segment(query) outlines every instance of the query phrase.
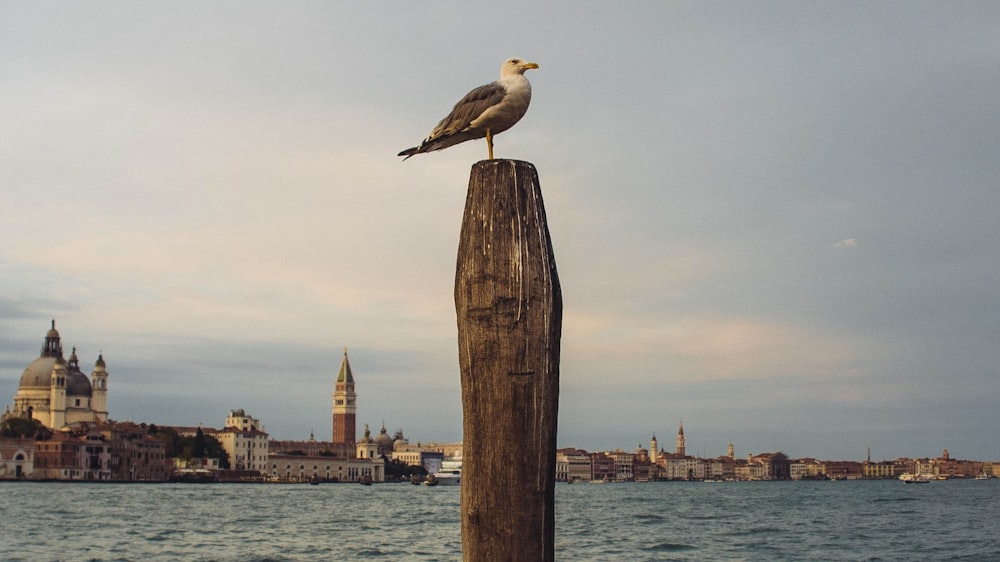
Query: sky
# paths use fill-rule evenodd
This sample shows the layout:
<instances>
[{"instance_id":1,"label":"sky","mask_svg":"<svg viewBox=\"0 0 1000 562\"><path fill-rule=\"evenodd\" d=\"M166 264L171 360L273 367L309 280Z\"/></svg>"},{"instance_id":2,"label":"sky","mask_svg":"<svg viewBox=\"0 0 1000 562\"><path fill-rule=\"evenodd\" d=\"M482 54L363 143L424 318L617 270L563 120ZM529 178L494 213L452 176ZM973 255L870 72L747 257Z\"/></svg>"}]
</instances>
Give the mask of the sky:
<instances>
[{"instance_id":1,"label":"sky","mask_svg":"<svg viewBox=\"0 0 1000 562\"><path fill-rule=\"evenodd\" d=\"M400 162L396 152L418 143L467 90L498 78L501 61L514 55L534 61L532 106L519 124L496 138L496 157L530 161L538 171L564 300L558 444L591 450L632 449L654 436L670 451L682 420L689 454L717 457L733 442L737 456L779 450L791 456L858 460L940 456L987 460L1000 456L1000 306L1000 157L1000 5L995 2L304 2L1 2L0 10L0 404L12 404L22 370L38 355L51 319L88 374L100 352L108 363L110 418L162 424L222 426L229 409L243 408L278 439L330 438L332 384L347 347L358 394L358 427L402 429L411 442L462 440L462 419L454 296L455 260L470 168L488 155L481 139Z\"/></svg>"}]
</instances>

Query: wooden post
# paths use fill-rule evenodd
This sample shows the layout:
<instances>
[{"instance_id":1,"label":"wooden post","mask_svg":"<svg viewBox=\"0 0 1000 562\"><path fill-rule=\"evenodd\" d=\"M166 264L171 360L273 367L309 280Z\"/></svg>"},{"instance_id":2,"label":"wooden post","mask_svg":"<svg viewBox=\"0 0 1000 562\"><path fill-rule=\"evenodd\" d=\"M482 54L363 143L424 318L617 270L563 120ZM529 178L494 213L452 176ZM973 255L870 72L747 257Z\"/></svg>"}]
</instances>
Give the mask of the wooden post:
<instances>
[{"instance_id":1,"label":"wooden post","mask_svg":"<svg viewBox=\"0 0 1000 562\"><path fill-rule=\"evenodd\" d=\"M465 561L554 561L554 495L562 300L537 173L532 163L509 160L492 160L475 163L471 173L458 253L455 291L464 424L461 491L463 552Z\"/></svg>"}]
</instances>

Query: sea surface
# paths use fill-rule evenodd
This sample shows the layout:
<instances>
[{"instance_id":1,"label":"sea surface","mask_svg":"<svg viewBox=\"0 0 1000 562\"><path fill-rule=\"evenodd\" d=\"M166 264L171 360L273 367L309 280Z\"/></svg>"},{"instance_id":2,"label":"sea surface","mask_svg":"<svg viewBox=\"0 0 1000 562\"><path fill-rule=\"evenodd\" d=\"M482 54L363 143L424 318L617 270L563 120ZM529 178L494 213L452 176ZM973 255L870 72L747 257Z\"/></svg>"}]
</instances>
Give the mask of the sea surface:
<instances>
[{"instance_id":1,"label":"sea surface","mask_svg":"<svg viewBox=\"0 0 1000 562\"><path fill-rule=\"evenodd\" d=\"M319 560L461 560L459 488L414 486L409 484L323 484L318 486L269 484L103 484L0 482L0 561L99 560L272 561ZM955 480L916 485L894 481L560 484L556 489L556 556L564 561L757 560L962 560L977 561L1000 560L1000 480Z\"/></svg>"}]
</instances>

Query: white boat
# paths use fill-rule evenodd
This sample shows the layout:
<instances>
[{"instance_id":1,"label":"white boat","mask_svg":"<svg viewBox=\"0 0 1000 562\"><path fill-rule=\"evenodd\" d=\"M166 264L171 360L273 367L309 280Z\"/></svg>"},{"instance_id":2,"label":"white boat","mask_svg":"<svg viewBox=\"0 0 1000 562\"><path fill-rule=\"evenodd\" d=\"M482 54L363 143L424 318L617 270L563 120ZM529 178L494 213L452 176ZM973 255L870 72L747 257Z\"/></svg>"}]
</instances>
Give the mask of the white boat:
<instances>
[{"instance_id":1,"label":"white boat","mask_svg":"<svg viewBox=\"0 0 1000 562\"><path fill-rule=\"evenodd\" d=\"M462 462L462 458L453 458L442 461L440 469L432 475L437 484L441 486L455 486L460 485L461 481Z\"/></svg>"},{"instance_id":2,"label":"white boat","mask_svg":"<svg viewBox=\"0 0 1000 562\"><path fill-rule=\"evenodd\" d=\"M898 478L905 483L930 483L930 478L928 475L904 473Z\"/></svg>"}]
</instances>

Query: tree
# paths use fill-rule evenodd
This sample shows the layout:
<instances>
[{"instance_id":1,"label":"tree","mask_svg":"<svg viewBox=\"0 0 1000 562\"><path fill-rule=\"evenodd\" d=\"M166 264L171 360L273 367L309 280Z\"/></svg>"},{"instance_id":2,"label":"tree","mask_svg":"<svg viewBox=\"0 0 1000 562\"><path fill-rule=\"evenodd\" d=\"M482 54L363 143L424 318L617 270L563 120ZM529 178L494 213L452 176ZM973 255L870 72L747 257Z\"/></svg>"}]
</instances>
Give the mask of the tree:
<instances>
[{"instance_id":1,"label":"tree","mask_svg":"<svg viewBox=\"0 0 1000 562\"><path fill-rule=\"evenodd\" d=\"M9 417L0 424L0 436L11 438L22 438L39 439L49 433L48 429L40 422L34 418Z\"/></svg>"},{"instance_id":2,"label":"tree","mask_svg":"<svg viewBox=\"0 0 1000 562\"><path fill-rule=\"evenodd\" d=\"M192 447L192 458L206 458L206 441L205 436L201 428L198 426Z\"/></svg>"},{"instance_id":3,"label":"tree","mask_svg":"<svg viewBox=\"0 0 1000 562\"><path fill-rule=\"evenodd\" d=\"M195 436L182 436L170 428L157 428L155 433L151 427L150 434L165 443L166 449L166 456L173 458L191 459L198 458L219 458L220 468L226 469L230 468L230 460L228 454L217 439L211 435L205 435L199 427Z\"/></svg>"},{"instance_id":4,"label":"tree","mask_svg":"<svg viewBox=\"0 0 1000 562\"><path fill-rule=\"evenodd\" d=\"M409 480L413 475L427 476L427 471L423 466L415 465L409 465L398 459L393 460L386 460L385 465L385 476L387 481L396 481Z\"/></svg>"}]
</instances>

